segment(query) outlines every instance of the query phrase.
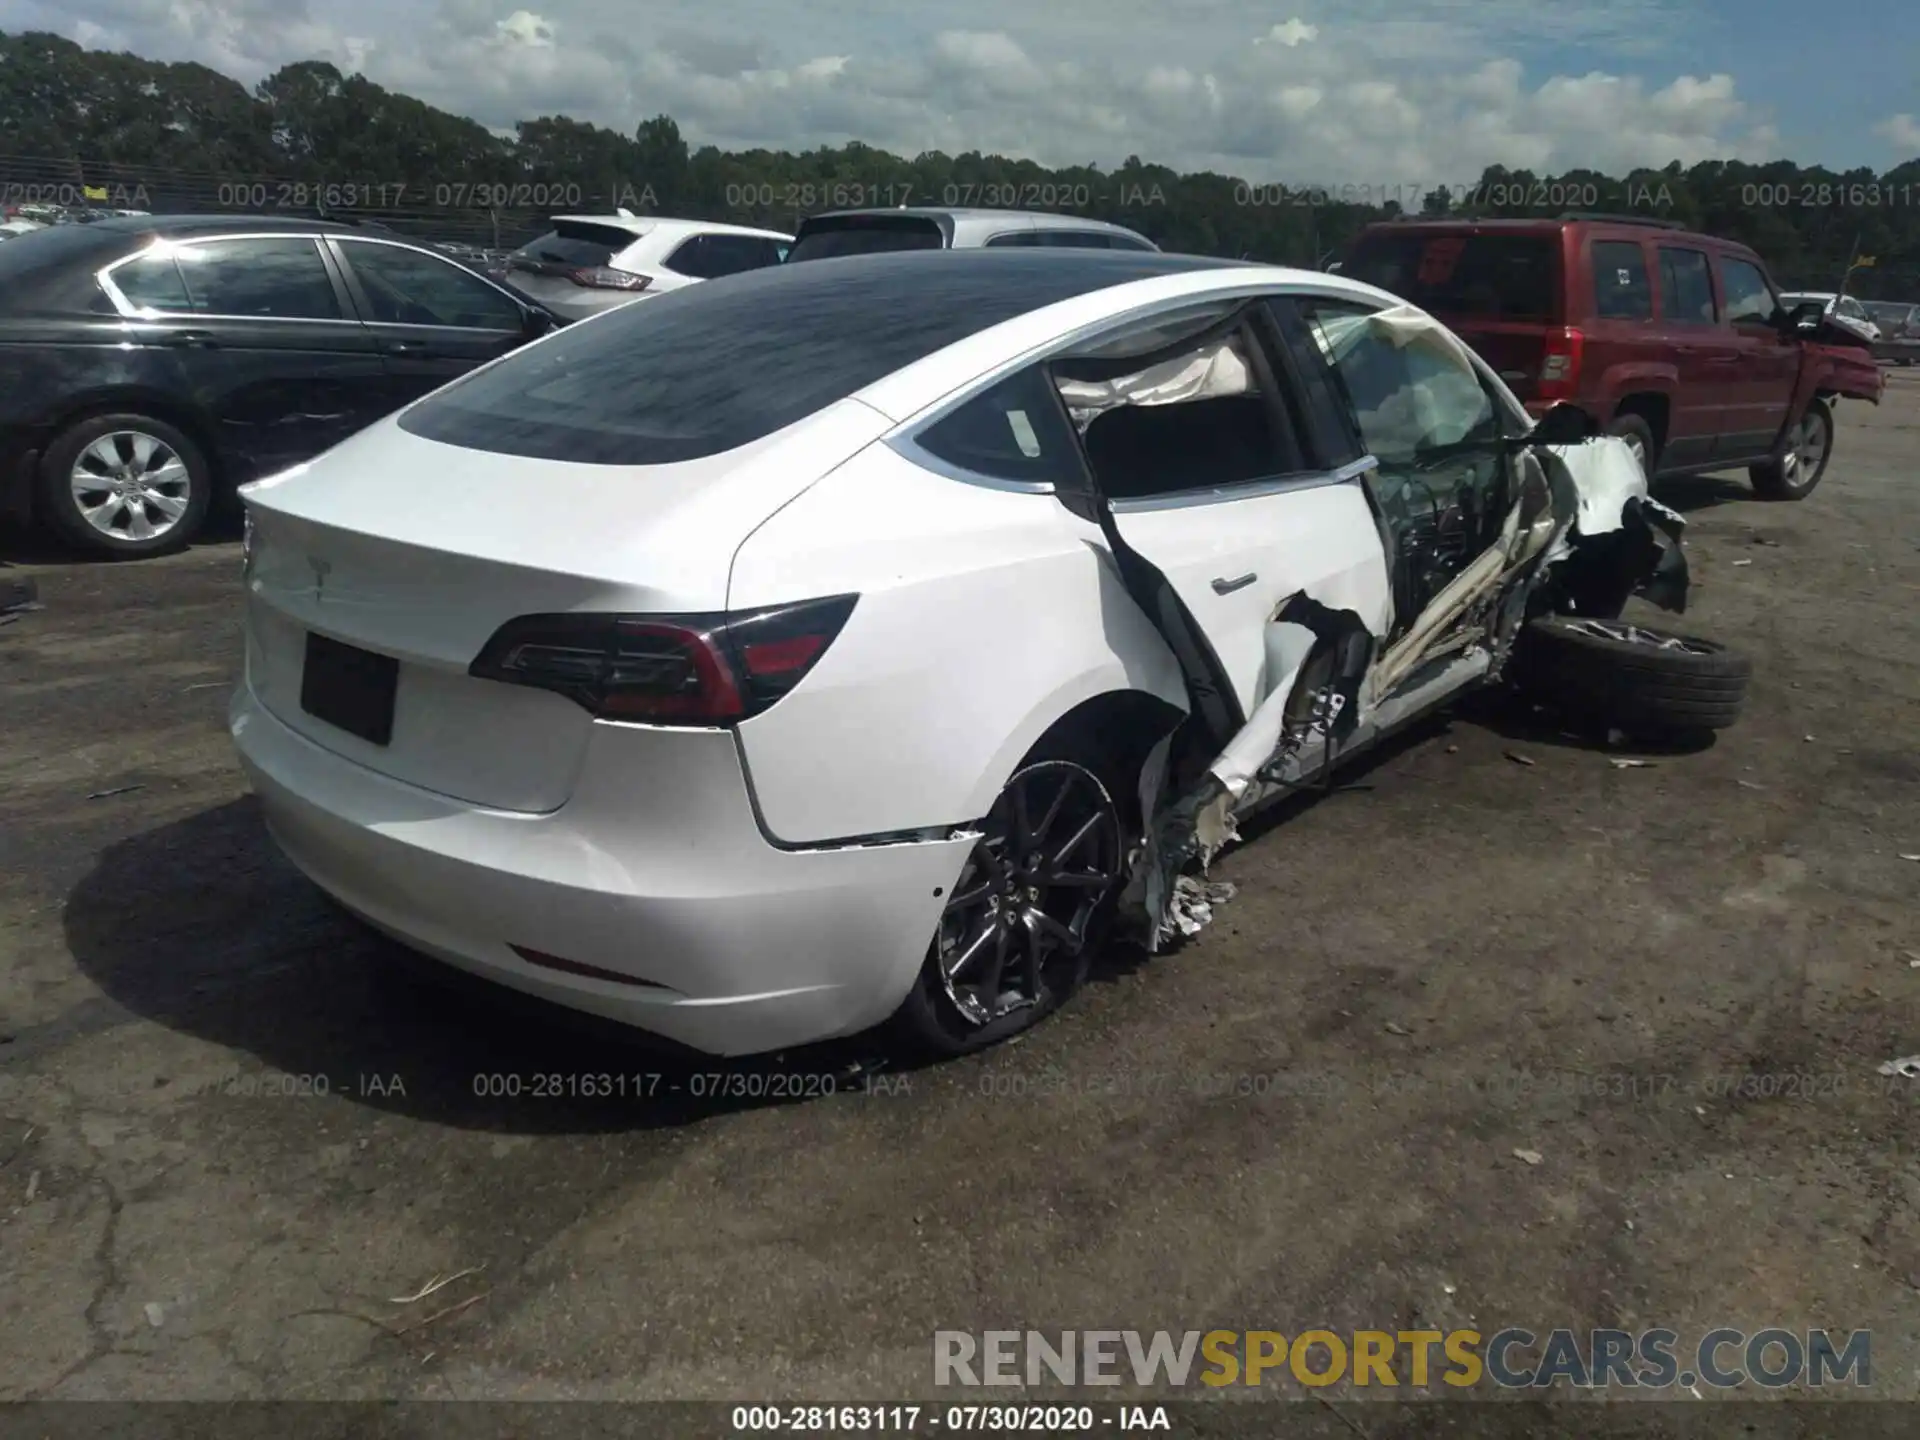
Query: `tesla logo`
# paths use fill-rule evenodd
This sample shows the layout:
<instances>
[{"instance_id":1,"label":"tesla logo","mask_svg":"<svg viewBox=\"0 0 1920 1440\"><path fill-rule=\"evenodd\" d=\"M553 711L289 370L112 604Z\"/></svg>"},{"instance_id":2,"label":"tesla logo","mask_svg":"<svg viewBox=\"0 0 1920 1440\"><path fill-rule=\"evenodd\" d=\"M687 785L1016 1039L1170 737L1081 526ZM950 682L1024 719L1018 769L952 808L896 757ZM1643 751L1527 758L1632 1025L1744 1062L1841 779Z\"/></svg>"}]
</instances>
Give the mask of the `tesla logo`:
<instances>
[{"instance_id":1,"label":"tesla logo","mask_svg":"<svg viewBox=\"0 0 1920 1440\"><path fill-rule=\"evenodd\" d=\"M318 557L308 556L308 563L312 572L314 597L316 601L323 599L326 580L332 568L330 562Z\"/></svg>"}]
</instances>

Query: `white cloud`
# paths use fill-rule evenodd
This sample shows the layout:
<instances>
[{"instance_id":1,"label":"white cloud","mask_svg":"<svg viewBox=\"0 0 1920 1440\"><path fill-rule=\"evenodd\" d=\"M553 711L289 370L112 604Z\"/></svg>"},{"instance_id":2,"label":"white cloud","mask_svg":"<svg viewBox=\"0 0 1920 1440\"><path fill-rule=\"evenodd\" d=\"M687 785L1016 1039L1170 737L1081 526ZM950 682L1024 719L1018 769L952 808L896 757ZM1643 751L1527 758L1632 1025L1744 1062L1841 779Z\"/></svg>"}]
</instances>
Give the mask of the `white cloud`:
<instances>
[{"instance_id":1,"label":"white cloud","mask_svg":"<svg viewBox=\"0 0 1920 1440\"><path fill-rule=\"evenodd\" d=\"M1904 112L1889 116L1874 127L1875 133L1884 139L1905 157L1920 155L1920 119L1913 114Z\"/></svg>"},{"instance_id":2,"label":"white cloud","mask_svg":"<svg viewBox=\"0 0 1920 1440\"><path fill-rule=\"evenodd\" d=\"M1282 24L1275 24L1266 35L1256 39L1255 44L1275 43L1293 49L1306 42L1311 42L1319 36L1319 28L1294 17Z\"/></svg>"},{"instance_id":3,"label":"white cloud","mask_svg":"<svg viewBox=\"0 0 1920 1440\"><path fill-rule=\"evenodd\" d=\"M1022 0L819 0L789 12L726 0L655 0L640 19L625 0L541 0L538 13L506 0L328 0L88 0L81 20L64 0L8 0L11 27L53 29L93 45L206 63L250 84L286 62L322 58L500 130L539 114L566 114L630 132L640 118L665 111L693 143L797 149L855 139L895 152L990 150L1052 163L1116 163L1130 153L1183 169L1210 169L1258 181L1410 187L1468 183L1493 162L1548 173L1582 165L1608 172L1712 157L1775 159L1779 137L1729 73L1682 74L1614 63L1557 74L1521 62L1539 53L1622 56L1681 35L1687 10L1676 0L1625 0L1604 9L1571 0L1297 0L1283 22L1258 0L1070 0L1044 7ZM1884 121L1879 133L1895 146L1920 151L1919 121L1907 114Z\"/></svg>"},{"instance_id":4,"label":"white cloud","mask_svg":"<svg viewBox=\"0 0 1920 1440\"><path fill-rule=\"evenodd\" d=\"M499 35L508 42L535 48L553 48L555 41L554 28L541 17L526 10L519 10L496 23L496 29Z\"/></svg>"}]
</instances>

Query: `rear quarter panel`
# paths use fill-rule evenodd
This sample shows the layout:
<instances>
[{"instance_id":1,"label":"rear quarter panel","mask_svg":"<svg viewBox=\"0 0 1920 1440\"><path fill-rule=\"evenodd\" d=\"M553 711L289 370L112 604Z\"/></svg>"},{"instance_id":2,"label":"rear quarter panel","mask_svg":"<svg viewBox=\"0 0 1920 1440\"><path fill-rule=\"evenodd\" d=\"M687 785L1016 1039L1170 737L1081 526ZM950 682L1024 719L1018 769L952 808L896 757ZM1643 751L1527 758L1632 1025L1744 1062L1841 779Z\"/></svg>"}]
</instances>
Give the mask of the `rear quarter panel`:
<instances>
[{"instance_id":1,"label":"rear quarter panel","mask_svg":"<svg viewBox=\"0 0 1920 1440\"><path fill-rule=\"evenodd\" d=\"M844 630L799 687L768 711L739 726L742 750L763 822L778 842L803 844L977 821L1032 744L1076 703L1113 690L1141 690L1186 709L1185 689L1173 656L1118 580L1098 527L1073 517L1053 495L990 489L924 471L883 444L874 444L785 508L749 538L736 555L727 604L734 610L853 591L861 596Z\"/></svg>"}]
</instances>

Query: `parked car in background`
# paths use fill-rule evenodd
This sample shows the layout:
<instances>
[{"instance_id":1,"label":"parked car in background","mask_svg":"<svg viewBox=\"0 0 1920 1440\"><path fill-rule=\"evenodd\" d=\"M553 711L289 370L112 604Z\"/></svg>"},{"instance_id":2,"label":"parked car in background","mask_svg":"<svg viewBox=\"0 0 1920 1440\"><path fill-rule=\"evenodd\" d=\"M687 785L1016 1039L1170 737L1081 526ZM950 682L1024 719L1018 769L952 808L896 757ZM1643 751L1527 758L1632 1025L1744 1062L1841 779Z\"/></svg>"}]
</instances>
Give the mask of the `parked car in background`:
<instances>
[{"instance_id":1,"label":"parked car in background","mask_svg":"<svg viewBox=\"0 0 1920 1440\"><path fill-rule=\"evenodd\" d=\"M194 538L216 493L310 458L399 406L555 327L557 320L542 308L424 246L345 224L245 216L115 219L49 228L0 245L0 511L39 519L78 545L104 555L141 556L179 547Z\"/></svg>"},{"instance_id":2,"label":"parked car in background","mask_svg":"<svg viewBox=\"0 0 1920 1440\"><path fill-rule=\"evenodd\" d=\"M1426 219L1375 224L1358 237L1343 273L1391 291L1441 318L1478 351L1536 414L1561 403L1574 403L1633 448L1650 476L1659 477L1746 467L1757 494L1774 499L1802 499L1818 484L1832 451L1833 403L1842 396L1880 402L1885 378L1856 335L1814 303L1796 311L1776 289L1760 257L1743 245L1646 218L1572 215L1553 219L1490 221Z\"/></svg>"},{"instance_id":3,"label":"parked car in background","mask_svg":"<svg viewBox=\"0 0 1920 1440\"><path fill-rule=\"evenodd\" d=\"M1831 292L1792 291L1784 293L1780 298L1790 308L1819 304L1834 324L1857 335L1870 344L1876 343L1882 338L1880 329L1859 299Z\"/></svg>"},{"instance_id":4,"label":"parked car in background","mask_svg":"<svg viewBox=\"0 0 1920 1440\"><path fill-rule=\"evenodd\" d=\"M7 240L45 228L44 222L27 219L11 219L0 223L0 240Z\"/></svg>"},{"instance_id":5,"label":"parked car in background","mask_svg":"<svg viewBox=\"0 0 1920 1440\"><path fill-rule=\"evenodd\" d=\"M1134 921L1152 944L1188 927L1196 869L1250 816L1525 654L1536 682L1627 726L1721 727L1735 721L1749 667L1719 646L1617 621L1635 589L1672 608L1685 600L1680 517L1650 502L1632 456L1569 406L1535 423L1503 384L1440 325L1370 286L1279 267L1155 254L992 249L785 265L684 290L570 329L455 384L303 469L248 487L247 656L229 727L274 841L347 909L423 952L501 983L720 1054L774 1050L894 1022L912 1044L946 1055L985 1047L1043 1018L1079 986L1111 920Z\"/></svg>"},{"instance_id":6,"label":"parked car in background","mask_svg":"<svg viewBox=\"0 0 1920 1440\"><path fill-rule=\"evenodd\" d=\"M1874 348L1876 356L1903 366L1911 366L1920 355L1920 305L1899 302L1863 301L1862 307L1881 331L1881 339Z\"/></svg>"},{"instance_id":7,"label":"parked car in background","mask_svg":"<svg viewBox=\"0 0 1920 1440\"><path fill-rule=\"evenodd\" d=\"M1044 247L1154 252L1159 248L1144 236L1119 225L1049 212L963 208L903 207L834 211L810 216L800 224L789 260L804 260L915 249Z\"/></svg>"},{"instance_id":8,"label":"parked car in background","mask_svg":"<svg viewBox=\"0 0 1920 1440\"><path fill-rule=\"evenodd\" d=\"M665 293L697 282L782 263L793 238L784 233L713 222L638 216L623 210L611 215L567 215L554 217L552 230L516 250L506 261L506 276L513 285L568 320L582 319L639 298Z\"/></svg>"}]
</instances>

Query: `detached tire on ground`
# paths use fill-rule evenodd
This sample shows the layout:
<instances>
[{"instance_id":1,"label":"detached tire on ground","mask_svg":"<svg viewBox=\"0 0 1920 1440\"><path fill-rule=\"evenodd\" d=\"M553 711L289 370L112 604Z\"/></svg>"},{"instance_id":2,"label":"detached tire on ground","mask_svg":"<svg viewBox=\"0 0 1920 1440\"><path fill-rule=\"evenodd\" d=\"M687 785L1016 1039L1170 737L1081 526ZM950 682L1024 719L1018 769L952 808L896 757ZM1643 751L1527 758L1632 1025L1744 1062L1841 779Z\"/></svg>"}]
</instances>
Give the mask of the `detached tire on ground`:
<instances>
[{"instance_id":1,"label":"detached tire on ground","mask_svg":"<svg viewBox=\"0 0 1920 1440\"><path fill-rule=\"evenodd\" d=\"M1641 734L1673 734L1725 729L1738 721L1751 675L1750 659L1710 640L1675 634L1626 621L1550 615L1528 623L1523 632L1515 656L1515 679L1531 693L1560 707L1569 717Z\"/></svg>"}]
</instances>

